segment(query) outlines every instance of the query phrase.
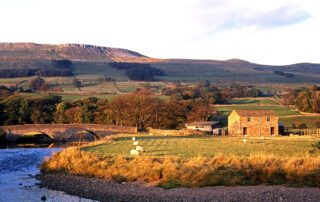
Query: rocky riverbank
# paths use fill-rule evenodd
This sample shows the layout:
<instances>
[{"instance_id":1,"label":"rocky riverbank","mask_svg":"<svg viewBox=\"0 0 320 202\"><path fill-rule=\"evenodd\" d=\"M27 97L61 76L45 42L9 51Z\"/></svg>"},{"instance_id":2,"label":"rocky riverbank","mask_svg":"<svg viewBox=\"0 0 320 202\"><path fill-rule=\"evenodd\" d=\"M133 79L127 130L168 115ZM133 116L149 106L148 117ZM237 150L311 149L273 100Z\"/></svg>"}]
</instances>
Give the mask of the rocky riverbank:
<instances>
[{"instance_id":1,"label":"rocky riverbank","mask_svg":"<svg viewBox=\"0 0 320 202\"><path fill-rule=\"evenodd\" d=\"M292 202L297 201L320 201L320 188L295 188L283 186L266 186L262 185L256 186L217 187L193 188L185 188L165 189L148 185L141 183L133 183L119 184L115 182L101 179L63 174L43 174L39 176L41 186L56 190L63 191L69 194L91 199L101 201L175 201L257 201L261 202L266 201L288 201Z\"/></svg>"}]
</instances>

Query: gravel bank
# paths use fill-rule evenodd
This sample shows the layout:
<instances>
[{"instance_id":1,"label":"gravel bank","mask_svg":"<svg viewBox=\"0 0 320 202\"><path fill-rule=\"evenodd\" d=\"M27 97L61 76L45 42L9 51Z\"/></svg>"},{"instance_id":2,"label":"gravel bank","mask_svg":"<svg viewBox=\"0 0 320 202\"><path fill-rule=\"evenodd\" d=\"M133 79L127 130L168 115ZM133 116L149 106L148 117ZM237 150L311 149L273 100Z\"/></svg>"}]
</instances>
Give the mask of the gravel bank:
<instances>
[{"instance_id":1,"label":"gravel bank","mask_svg":"<svg viewBox=\"0 0 320 202\"><path fill-rule=\"evenodd\" d=\"M69 194L91 199L101 201L128 201L132 202L137 201L217 201L248 201L252 202L257 201L261 202L266 201L274 202L279 201L288 201L292 202L297 201L320 201L320 188L293 188L282 186L266 186L262 185L256 186L219 187L191 188L178 188L166 190L161 188L151 186L147 186L140 183L135 183L119 184L115 182L101 179L91 178L61 174L46 174L39 176L41 182L41 186L56 190L63 191Z\"/></svg>"}]
</instances>

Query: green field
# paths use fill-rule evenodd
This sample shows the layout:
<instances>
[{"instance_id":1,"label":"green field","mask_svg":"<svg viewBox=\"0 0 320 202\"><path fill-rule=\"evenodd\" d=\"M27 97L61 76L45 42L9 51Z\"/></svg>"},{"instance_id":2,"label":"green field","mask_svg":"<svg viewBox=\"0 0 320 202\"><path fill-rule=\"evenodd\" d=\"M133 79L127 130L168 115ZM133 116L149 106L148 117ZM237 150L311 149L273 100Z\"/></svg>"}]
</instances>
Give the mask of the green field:
<instances>
[{"instance_id":1,"label":"green field","mask_svg":"<svg viewBox=\"0 0 320 202\"><path fill-rule=\"evenodd\" d=\"M278 105L280 104L273 99L271 98L236 98L231 100L230 100L226 103L231 104L239 104L256 105Z\"/></svg>"},{"instance_id":2,"label":"green field","mask_svg":"<svg viewBox=\"0 0 320 202\"><path fill-rule=\"evenodd\" d=\"M279 120L280 123L284 124L284 126L288 127L292 127L292 124L295 123L296 125L305 124L306 124L308 128L318 128L320 127L315 124L318 122L320 122L320 116L299 116L295 117L280 117Z\"/></svg>"},{"instance_id":3,"label":"green field","mask_svg":"<svg viewBox=\"0 0 320 202\"><path fill-rule=\"evenodd\" d=\"M244 143L242 138L233 137L195 136L191 137L161 136L155 136L141 135L136 137L139 143L139 145L145 148L144 156L174 156L190 158L199 156L210 157L220 154L243 156L247 156L256 154L269 155L274 155L284 157L303 157L308 155L309 151L313 149L312 144L316 143L320 138L303 136L304 137L277 137L266 139L252 138L248 138L246 143ZM130 137L121 137L110 143L106 143L91 147L84 148L85 150L97 153L101 156L110 155L128 155L130 150L135 148Z\"/></svg>"},{"instance_id":4,"label":"green field","mask_svg":"<svg viewBox=\"0 0 320 202\"><path fill-rule=\"evenodd\" d=\"M46 97L50 95L56 95L61 96L63 101L71 101L84 99L90 97L95 97L100 98L107 99L110 101L120 95L112 94L105 94L107 95L99 94L82 95L80 94L68 94L50 93L52 94L44 93L19 93L19 95L21 95L25 97L40 98Z\"/></svg>"},{"instance_id":5,"label":"green field","mask_svg":"<svg viewBox=\"0 0 320 202\"><path fill-rule=\"evenodd\" d=\"M46 97L50 95L55 95L60 96L62 97L62 101L69 101L80 100L91 97L95 97L103 99L107 99L107 100L111 101L115 98L120 96L123 94L72 94L54 93L19 93L19 95L21 95L24 97L37 98L41 98ZM156 96L160 99L164 100L168 100L170 98L167 96Z\"/></svg>"},{"instance_id":6,"label":"green field","mask_svg":"<svg viewBox=\"0 0 320 202\"><path fill-rule=\"evenodd\" d=\"M214 107L224 115L229 115L229 113L233 110L273 110L276 114L277 115L281 117L282 116L295 115L299 115L300 113L298 110L292 109L285 106L268 106L250 105L233 105L227 106L225 105L221 106L217 105Z\"/></svg>"},{"instance_id":7,"label":"green field","mask_svg":"<svg viewBox=\"0 0 320 202\"><path fill-rule=\"evenodd\" d=\"M156 67L164 71L167 76L161 77L162 80L167 81L175 81L194 82L202 80L208 80L215 83L222 84L220 83L227 84L237 82L256 84L269 83L267 84L284 83L289 84L310 82L319 83L319 74L307 73L295 72L296 76L292 78L288 78L278 75L274 74L273 71L259 71L254 69L255 66L235 64L234 65L218 64L208 61L198 61L194 60L192 61L188 60L186 61L171 62L159 63L153 63L152 66Z\"/></svg>"}]
</instances>

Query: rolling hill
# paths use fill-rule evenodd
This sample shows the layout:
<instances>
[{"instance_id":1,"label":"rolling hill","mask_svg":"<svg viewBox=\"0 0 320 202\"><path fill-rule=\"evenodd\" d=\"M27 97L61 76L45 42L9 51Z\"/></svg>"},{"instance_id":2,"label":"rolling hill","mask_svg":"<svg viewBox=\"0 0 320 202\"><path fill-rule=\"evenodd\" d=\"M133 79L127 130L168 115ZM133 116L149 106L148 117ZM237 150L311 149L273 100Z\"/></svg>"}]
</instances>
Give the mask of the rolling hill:
<instances>
[{"instance_id":1,"label":"rolling hill","mask_svg":"<svg viewBox=\"0 0 320 202\"><path fill-rule=\"evenodd\" d=\"M111 68L109 62L129 62L148 63L155 67L164 71L165 75L159 79L166 81L191 81L208 80L220 83L225 82L267 83L319 83L320 79L320 64L303 63L281 66L274 66L257 64L238 59L233 59L224 61L216 60L201 60L179 59L158 59L149 57L136 52L124 49L89 45L73 44L53 45L29 43L0 43L0 69L23 68L45 68L50 66L52 60L57 60L64 59L71 60L74 64L74 75L83 77L88 76L92 78L103 75L111 77L121 81L128 79L123 72ZM281 72L284 74L274 74L275 71ZM287 76L291 74L291 77Z\"/></svg>"}]
</instances>

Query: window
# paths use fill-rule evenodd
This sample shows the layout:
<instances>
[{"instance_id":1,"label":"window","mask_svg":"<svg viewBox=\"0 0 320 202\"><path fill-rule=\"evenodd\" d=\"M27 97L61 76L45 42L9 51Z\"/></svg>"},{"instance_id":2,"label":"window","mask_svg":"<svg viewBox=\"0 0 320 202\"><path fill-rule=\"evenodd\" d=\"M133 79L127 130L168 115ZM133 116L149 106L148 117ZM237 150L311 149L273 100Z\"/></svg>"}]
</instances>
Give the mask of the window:
<instances>
[{"instance_id":1,"label":"window","mask_svg":"<svg viewBox=\"0 0 320 202\"><path fill-rule=\"evenodd\" d=\"M267 122L270 122L270 117L267 117Z\"/></svg>"},{"instance_id":2,"label":"window","mask_svg":"<svg viewBox=\"0 0 320 202\"><path fill-rule=\"evenodd\" d=\"M248 117L247 120L249 123L251 121L251 117Z\"/></svg>"},{"instance_id":3,"label":"window","mask_svg":"<svg viewBox=\"0 0 320 202\"><path fill-rule=\"evenodd\" d=\"M247 127L243 127L243 135L247 135Z\"/></svg>"}]
</instances>

